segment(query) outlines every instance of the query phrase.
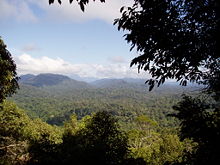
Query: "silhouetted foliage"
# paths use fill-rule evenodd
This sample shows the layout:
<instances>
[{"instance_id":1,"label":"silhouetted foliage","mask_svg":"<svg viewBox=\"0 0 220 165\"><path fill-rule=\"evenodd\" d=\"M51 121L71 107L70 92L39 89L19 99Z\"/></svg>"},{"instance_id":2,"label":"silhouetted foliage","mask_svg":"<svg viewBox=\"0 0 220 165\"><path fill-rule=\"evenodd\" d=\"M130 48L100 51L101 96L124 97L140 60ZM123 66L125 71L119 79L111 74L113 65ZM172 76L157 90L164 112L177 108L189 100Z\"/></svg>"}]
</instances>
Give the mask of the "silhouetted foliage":
<instances>
[{"instance_id":1,"label":"silhouetted foliage","mask_svg":"<svg viewBox=\"0 0 220 165\"><path fill-rule=\"evenodd\" d=\"M85 4L86 6L89 2L89 0L76 0L80 6L81 10L84 11L85 9ZM55 3L54 2L55 0L49 0L49 4ZM62 4L62 0L58 0L56 1L60 4ZM105 0L100 0L100 2L105 2ZM72 1L74 0L69 0L70 3L74 2ZM96 0L92 0L94 1Z\"/></svg>"},{"instance_id":2,"label":"silhouetted foliage","mask_svg":"<svg viewBox=\"0 0 220 165\"><path fill-rule=\"evenodd\" d=\"M12 58L10 53L6 48L6 46L1 38L0 39L0 103L8 96L9 96L15 92L18 87L18 82L17 84L18 79L16 71L16 66Z\"/></svg>"},{"instance_id":3,"label":"silhouetted foliage","mask_svg":"<svg viewBox=\"0 0 220 165\"><path fill-rule=\"evenodd\" d=\"M193 98L188 96L184 96L182 101L177 104L174 108L177 112L176 117L181 121L180 126L181 126L180 131L180 135L182 139L188 138L193 140L193 141L198 143L198 144L192 153L186 153L186 160L185 164L202 165L212 164L216 164L216 162L220 162L219 154L220 142L219 143L220 135L220 115L218 110L212 108L212 104L208 104L201 100L197 98Z\"/></svg>"},{"instance_id":4,"label":"silhouetted foliage","mask_svg":"<svg viewBox=\"0 0 220 165\"><path fill-rule=\"evenodd\" d=\"M219 102L218 107L215 108L218 108L220 111L220 65L217 65L219 66L215 66L219 68L217 69L216 70L212 75L207 75L205 78L205 82L203 83L207 85L206 89L205 87L205 92L211 95L212 95L213 98L218 102Z\"/></svg>"},{"instance_id":5,"label":"silhouetted foliage","mask_svg":"<svg viewBox=\"0 0 220 165\"><path fill-rule=\"evenodd\" d=\"M217 2L214 0L199 0L195 1L191 0L177 0L173 1L169 0L135 0L133 7L124 7L121 9L122 17L115 20L115 24L117 24L119 30L125 30L129 32L125 36L125 40L129 43L131 43L131 49L136 48L141 55L132 60L131 65L138 65L138 70L148 71L153 78L147 81L151 90L155 84L159 85L164 83L168 79L175 79L180 82L181 85L186 85L187 81L196 82L203 81L204 77L211 74L212 75L219 67L219 61L220 55L217 51L217 41L218 39L216 35L219 31L219 18L217 15Z\"/></svg>"}]
</instances>

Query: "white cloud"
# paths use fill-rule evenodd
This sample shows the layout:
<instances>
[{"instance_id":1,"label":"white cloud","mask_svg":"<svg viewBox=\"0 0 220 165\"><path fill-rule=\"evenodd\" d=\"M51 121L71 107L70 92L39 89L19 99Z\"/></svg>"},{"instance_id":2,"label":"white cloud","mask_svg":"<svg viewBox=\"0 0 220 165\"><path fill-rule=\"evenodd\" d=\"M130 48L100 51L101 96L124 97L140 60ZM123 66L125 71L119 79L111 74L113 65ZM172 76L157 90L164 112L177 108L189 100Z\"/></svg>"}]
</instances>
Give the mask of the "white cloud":
<instances>
[{"instance_id":1,"label":"white cloud","mask_svg":"<svg viewBox=\"0 0 220 165\"><path fill-rule=\"evenodd\" d=\"M19 74L25 74L30 73L34 74L45 73L55 73L69 75L76 74L82 77L86 77L105 78L122 78L126 77L141 78L146 78L146 74L138 74L136 68L131 68L130 69L129 64L106 64L108 65L100 64L72 64L63 60L63 59L59 58L51 59L53 58L45 57L35 58L27 54L25 54L18 56L14 57L15 61L17 65L17 69Z\"/></svg>"},{"instance_id":2,"label":"white cloud","mask_svg":"<svg viewBox=\"0 0 220 165\"><path fill-rule=\"evenodd\" d=\"M2 20L15 19L15 20L20 22L21 21L27 21L36 22L37 20L37 18L32 11L28 3L24 1L10 0L0 0L0 20Z\"/></svg>"}]
</instances>

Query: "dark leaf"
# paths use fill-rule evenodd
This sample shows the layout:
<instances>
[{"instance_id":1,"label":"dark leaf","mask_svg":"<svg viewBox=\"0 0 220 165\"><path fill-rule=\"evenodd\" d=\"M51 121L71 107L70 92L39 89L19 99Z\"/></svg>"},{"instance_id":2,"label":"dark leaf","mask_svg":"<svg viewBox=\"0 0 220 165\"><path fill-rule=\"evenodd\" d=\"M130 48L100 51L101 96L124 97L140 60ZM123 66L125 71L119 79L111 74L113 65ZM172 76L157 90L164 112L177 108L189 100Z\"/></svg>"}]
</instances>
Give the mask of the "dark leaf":
<instances>
[{"instance_id":1,"label":"dark leaf","mask_svg":"<svg viewBox=\"0 0 220 165\"><path fill-rule=\"evenodd\" d=\"M79 4L82 11L84 12L85 8L83 3L81 1Z\"/></svg>"},{"instance_id":2,"label":"dark leaf","mask_svg":"<svg viewBox=\"0 0 220 165\"><path fill-rule=\"evenodd\" d=\"M121 7L120 12L121 14L123 12L124 8L124 7L125 6Z\"/></svg>"},{"instance_id":3,"label":"dark leaf","mask_svg":"<svg viewBox=\"0 0 220 165\"><path fill-rule=\"evenodd\" d=\"M149 86L149 91L152 91L153 87L154 89L154 84Z\"/></svg>"},{"instance_id":4,"label":"dark leaf","mask_svg":"<svg viewBox=\"0 0 220 165\"><path fill-rule=\"evenodd\" d=\"M49 4L54 3L54 0L49 0Z\"/></svg>"}]
</instances>

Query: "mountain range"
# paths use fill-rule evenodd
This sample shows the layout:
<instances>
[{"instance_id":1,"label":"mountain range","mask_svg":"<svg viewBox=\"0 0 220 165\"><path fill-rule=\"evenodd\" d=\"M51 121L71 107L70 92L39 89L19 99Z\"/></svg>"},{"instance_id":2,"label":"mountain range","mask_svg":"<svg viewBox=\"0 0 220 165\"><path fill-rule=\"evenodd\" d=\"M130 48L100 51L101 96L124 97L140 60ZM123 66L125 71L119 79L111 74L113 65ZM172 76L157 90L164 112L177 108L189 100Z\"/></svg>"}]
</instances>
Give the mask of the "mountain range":
<instances>
[{"instance_id":1,"label":"mountain range","mask_svg":"<svg viewBox=\"0 0 220 165\"><path fill-rule=\"evenodd\" d=\"M150 93L144 79L134 79L130 78L118 79L102 79L93 81L89 83L87 82L75 80L67 76L56 74L49 74L43 74L35 75L29 74L20 76L19 84L20 88L15 95L10 98L12 100L21 108L26 110L27 114L34 118L38 117L50 123L59 125L69 118L72 114L76 114L80 118L86 115L88 115L94 112L106 110L125 120L124 116L127 116L127 120L141 114L145 114L153 118L164 125L173 125L173 120L167 119L166 115L172 112L172 107L180 98L182 93L188 93L193 90L195 90L195 86L191 86L183 87L174 82L166 83L159 88L155 88Z\"/></svg>"},{"instance_id":2,"label":"mountain range","mask_svg":"<svg viewBox=\"0 0 220 165\"><path fill-rule=\"evenodd\" d=\"M35 75L31 74L21 75L20 78L19 83L36 87L40 87L57 86L64 86L74 88L131 88L145 86L146 88L145 81L146 80L140 79L125 78L123 79L101 79L93 81L89 83L88 82L80 81L73 79L70 78L70 77L58 74L54 74L48 73L47 74L43 74Z\"/></svg>"},{"instance_id":3,"label":"mountain range","mask_svg":"<svg viewBox=\"0 0 220 165\"><path fill-rule=\"evenodd\" d=\"M19 84L22 85L27 85L35 87L48 87L54 89L79 89L96 88L100 88L121 89L131 89L129 88L136 89L142 89L147 90L148 88L145 82L147 80L143 79L125 78L120 79L108 78L95 80L95 81L88 82L76 80L64 75L58 74L45 73L43 74L44 73L36 75L31 74L21 75L20 77ZM159 91L164 90L164 88L170 88L181 89L183 90L187 88L181 86L175 82L167 82L159 88L157 88L153 89ZM200 87L199 87L195 84L190 84L186 87L189 88L202 88Z\"/></svg>"}]
</instances>

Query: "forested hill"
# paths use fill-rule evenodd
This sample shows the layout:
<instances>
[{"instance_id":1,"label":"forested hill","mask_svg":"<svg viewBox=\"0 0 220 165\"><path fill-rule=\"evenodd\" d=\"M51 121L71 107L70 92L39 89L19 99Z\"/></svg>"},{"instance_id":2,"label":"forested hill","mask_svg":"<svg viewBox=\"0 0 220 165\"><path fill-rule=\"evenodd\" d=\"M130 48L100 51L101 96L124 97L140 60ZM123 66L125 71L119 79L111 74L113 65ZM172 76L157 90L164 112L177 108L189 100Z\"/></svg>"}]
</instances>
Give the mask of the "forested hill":
<instances>
[{"instance_id":1,"label":"forested hill","mask_svg":"<svg viewBox=\"0 0 220 165\"><path fill-rule=\"evenodd\" d=\"M63 87L68 84L70 85L69 88L98 88L137 88L135 89L140 88L143 90L147 90L148 87L145 83L145 79L125 78L118 79L110 78L99 79L88 83L83 81L76 80L64 75L59 74L43 73L42 74L36 75L31 74L21 75L19 80L19 84L22 85L28 85L38 87L59 87L59 86ZM190 89L194 89L198 88L198 87L190 85L187 89L178 85L178 83L174 82L169 82L164 86L160 88L154 90L158 91L159 89L159 91L163 90L168 87L169 88L175 88L175 90L182 91ZM79 78L82 79L84 78Z\"/></svg>"},{"instance_id":2,"label":"forested hill","mask_svg":"<svg viewBox=\"0 0 220 165\"><path fill-rule=\"evenodd\" d=\"M88 84L84 82L80 81L77 81L70 78L66 76L58 74L51 74L47 73L49 74L42 74L36 75L36 76L31 74L23 75L20 78L20 84L24 84L33 86L38 87L49 86L64 85L70 85L70 87L80 88L84 88L88 86Z\"/></svg>"},{"instance_id":3,"label":"forested hill","mask_svg":"<svg viewBox=\"0 0 220 165\"><path fill-rule=\"evenodd\" d=\"M28 74L20 76L20 78L19 83L22 84L29 85L37 87L50 86L54 86L66 84L71 84L73 85L69 88L73 87L78 88L103 88L129 88L146 87L144 79L134 79L130 78L118 79L101 79L87 83L83 81L79 81L74 79L71 79L70 77L58 74L54 74L49 73L45 74L40 74L38 75Z\"/></svg>"},{"instance_id":4,"label":"forested hill","mask_svg":"<svg viewBox=\"0 0 220 165\"><path fill-rule=\"evenodd\" d=\"M76 114L80 118L86 115L89 115L94 112L101 111L109 111L116 116L122 121L127 122L140 115L146 115L157 121L164 126L174 126L176 122L173 118L168 118L167 115L173 112L172 107L179 99L182 94L197 90L194 86L182 87L175 83L169 83L159 88L155 88L152 92L148 92L148 87L144 84L145 80L135 79L105 79L99 80L89 83L74 80L66 76L54 74L41 74L36 76L32 75L27 75L21 76L20 83L20 90L12 98L18 106L26 110L28 115L32 117L39 117L48 122L48 123L60 125L73 114Z\"/></svg>"}]
</instances>

